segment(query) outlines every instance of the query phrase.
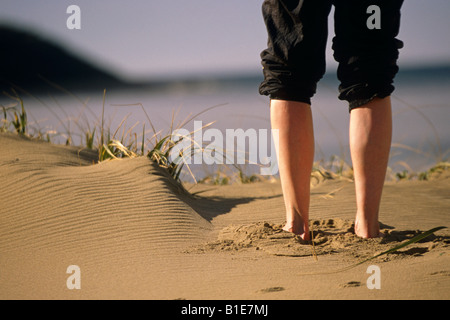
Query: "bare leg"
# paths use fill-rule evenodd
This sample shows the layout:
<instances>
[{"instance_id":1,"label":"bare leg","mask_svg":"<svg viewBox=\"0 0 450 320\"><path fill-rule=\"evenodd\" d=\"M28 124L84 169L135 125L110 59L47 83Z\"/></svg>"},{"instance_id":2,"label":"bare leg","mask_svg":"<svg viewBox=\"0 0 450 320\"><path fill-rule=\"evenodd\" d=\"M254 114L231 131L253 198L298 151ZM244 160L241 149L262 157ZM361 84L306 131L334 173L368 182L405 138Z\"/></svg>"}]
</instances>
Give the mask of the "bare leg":
<instances>
[{"instance_id":1,"label":"bare leg","mask_svg":"<svg viewBox=\"0 0 450 320\"><path fill-rule=\"evenodd\" d=\"M362 238L370 238L379 236L379 223L378 219L381 197L388 163L392 134L392 122L391 101L389 96L383 99L376 98L362 107L356 108L351 111L350 122L350 142L351 154L354 172L357 208L355 223L355 233Z\"/></svg>"},{"instance_id":2,"label":"bare leg","mask_svg":"<svg viewBox=\"0 0 450 320\"><path fill-rule=\"evenodd\" d=\"M299 235L305 240L309 240L309 223L310 185L310 180L314 156L314 139L312 115L310 105L300 102L277 100L271 100L271 121L272 129L279 129L279 143L277 152L280 175L286 211L286 224L283 229L286 231Z\"/></svg>"}]
</instances>

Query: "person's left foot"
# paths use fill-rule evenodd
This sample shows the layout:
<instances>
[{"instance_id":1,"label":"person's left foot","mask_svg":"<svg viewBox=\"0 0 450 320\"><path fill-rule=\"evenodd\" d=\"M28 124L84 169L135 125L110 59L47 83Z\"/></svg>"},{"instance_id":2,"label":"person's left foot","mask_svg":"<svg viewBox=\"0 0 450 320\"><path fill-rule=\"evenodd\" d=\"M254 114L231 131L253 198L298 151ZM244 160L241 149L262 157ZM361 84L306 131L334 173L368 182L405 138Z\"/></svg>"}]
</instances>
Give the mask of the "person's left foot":
<instances>
[{"instance_id":1,"label":"person's left foot","mask_svg":"<svg viewBox=\"0 0 450 320\"><path fill-rule=\"evenodd\" d=\"M282 229L287 232L289 232L301 237L304 240L310 240L310 234L307 226L306 228L301 226L300 225L296 227L291 224L286 223L286 224Z\"/></svg>"}]
</instances>

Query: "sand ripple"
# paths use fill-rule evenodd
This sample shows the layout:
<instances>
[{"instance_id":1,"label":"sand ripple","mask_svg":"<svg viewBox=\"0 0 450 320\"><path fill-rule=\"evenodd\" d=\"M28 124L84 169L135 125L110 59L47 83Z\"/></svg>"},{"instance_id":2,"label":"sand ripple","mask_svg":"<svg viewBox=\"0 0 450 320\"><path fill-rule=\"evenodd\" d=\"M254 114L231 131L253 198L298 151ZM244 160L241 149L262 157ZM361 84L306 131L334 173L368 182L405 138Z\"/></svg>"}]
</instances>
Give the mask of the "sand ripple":
<instances>
[{"instance_id":1,"label":"sand ripple","mask_svg":"<svg viewBox=\"0 0 450 320\"><path fill-rule=\"evenodd\" d=\"M0 145L7 150L16 150L10 154L4 152L0 157L0 176L2 183L2 197L0 209L0 250L4 251L25 248L53 250L59 249L80 251L93 250L120 253L120 251L161 249L178 243L188 243L202 238L211 228L211 224L190 207L182 198L187 195L177 188L169 176L145 157L113 161L92 165L95 153L38 142L12 135L0 135Z\"/></svg>"}]
</instances>

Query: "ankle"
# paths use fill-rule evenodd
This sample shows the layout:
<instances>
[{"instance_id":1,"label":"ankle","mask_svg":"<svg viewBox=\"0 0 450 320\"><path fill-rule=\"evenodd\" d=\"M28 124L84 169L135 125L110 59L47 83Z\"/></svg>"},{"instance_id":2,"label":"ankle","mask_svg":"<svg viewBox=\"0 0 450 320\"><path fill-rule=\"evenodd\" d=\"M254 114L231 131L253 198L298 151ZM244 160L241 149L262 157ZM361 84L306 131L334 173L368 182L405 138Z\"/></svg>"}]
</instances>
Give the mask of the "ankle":
<instances>
[{"instance_id":1,"label":"ankle","mask_svg":"<svg viewBox=\"0 0 450 320\"><path fill-rule=\"evenodd\" d=\"M378 219L370 219L362 218L357 216L355 220L355 224L354 229L356 235L362 238L375 238L380 236L380 231Z\"/></svg>"},{"instance_id":2,"label":"ankle","mask_svg":"<svg viewBox=\"0 0 450 320\"><path fill-rule=\"evenodd\" d=\"M308 221L304 221L301 219L297 219L293 221L288 221L283 228L284 231L290 232L301 237L304 240L309 240L310 238Z\"/></svg>"}]
</instances>

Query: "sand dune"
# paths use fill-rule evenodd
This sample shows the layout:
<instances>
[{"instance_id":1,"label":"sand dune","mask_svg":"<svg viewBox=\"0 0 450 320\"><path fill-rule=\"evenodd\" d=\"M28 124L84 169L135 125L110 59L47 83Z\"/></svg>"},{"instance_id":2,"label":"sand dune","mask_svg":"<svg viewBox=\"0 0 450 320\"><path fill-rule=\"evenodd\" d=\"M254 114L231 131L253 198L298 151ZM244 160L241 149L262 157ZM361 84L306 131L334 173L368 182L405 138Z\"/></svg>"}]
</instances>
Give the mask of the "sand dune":
<instances>
[{"instance_id":1,"label":"sand dune","mask_svg":"<svg viewBox=\"0 0 450 320\"><path fill-rule=\"evenodd\" d=\"M1 155L1 161L9 163L8 170L2 170L3 194L5 200L2 204L2 231L1 240L2 249L13 249L19 247L47 246L54 248L88 244L85 248L94 250L98 246L103 248L111 246L118 247L115 243L136 242L151 248L157 244L160 248L175 242L190 240L201 237L204 231L211 229L211 225L177 196L177 192L164 172L145 158L130 159L106 162L92 166L92 153L84 152L78 161L78 150L71 148L57 148L48 144L20 140L16 137L4 137L1 145L10 148L7 143L24 144L29 154L17 154L11 157L8 153ZM61 150L69 151L67 157L57 152ZM44 155L39 163L35 161Z\"/></svg>"},{"instance_id":2,"label":"sand dune","mask_svg":"<svg viewBox=\"0 0 450 320\"><path fill-rule=\"evenodd\" d=\"M378 258L371 263L379 265L382 272L382 290L369 290L365 284L367 264L348 271L332 274L333 270L349 265L408 239L424 230L443 225L450 227L450 176L447 171L434 180L425 182L411 181L386 184L381 213L382 227L386 234L385 239L361 240L352 234L352 220L355 210L353 185L351 181L337 180L323 182L313 188L311 206L311 222L316 233L314 251L317 261L313 257L313 247L282 231L280 227L283 222L283 201L279 182L269 182L227 186L187 185L188 192L179 186L161 169L145 157L111 161L95 164L95 152L72 147L58 146L10 134L0 134L0 175L2 190L0 205L0 299L298 299L359 298L394 299L450 299L449 239L450 229L441 230L433 236L398 253ZM66 285L68 265L78 265L81 271L81 290L69 290ZM317 270L330 272L326 275L302 276Z\"/></svg>"}]
</instances>

